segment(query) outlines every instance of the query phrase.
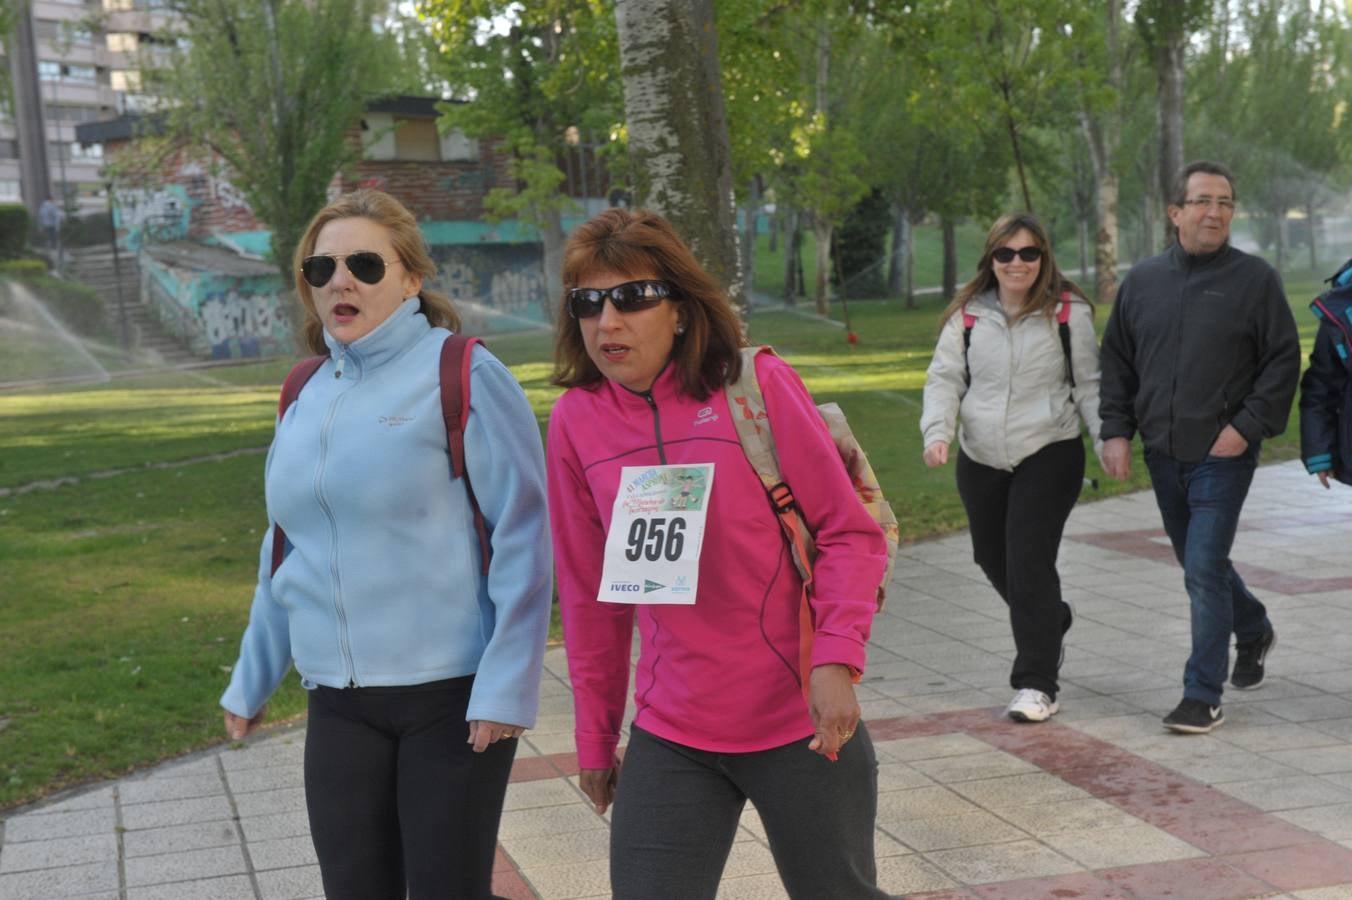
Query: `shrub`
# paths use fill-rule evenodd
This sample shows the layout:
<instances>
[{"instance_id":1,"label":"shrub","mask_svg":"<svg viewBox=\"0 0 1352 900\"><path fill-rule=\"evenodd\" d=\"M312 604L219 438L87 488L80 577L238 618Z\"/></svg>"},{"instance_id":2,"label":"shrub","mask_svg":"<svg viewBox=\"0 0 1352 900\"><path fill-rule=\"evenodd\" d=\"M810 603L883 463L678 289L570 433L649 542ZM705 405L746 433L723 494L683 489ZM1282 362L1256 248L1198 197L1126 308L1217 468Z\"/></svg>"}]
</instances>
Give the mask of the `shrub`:
<instances>
[{"instance_id":1,"label":"shrub","mask_svg":"<svg viewBox=\"0 0 1352 900\"><path fill-rule=\"evenodd\" d=\"M105 212L96 212L77 217L73 216L66 219L63 224L61 233L64 247L83 247L109 244L113 238L109 214Z\"/></svg>"},{"instance_id":2,"label":"shrub","mask_svg":"<svg viewBox=\"0 0 1352 900\"><path fill-rule=\"evenodd\" d=\"M0 276L9 276L17 278L31 278L46 275L48 271L48 264L45 259L28 257L14 259L0 260Z\"/></svg>"},{"instance_id":3,"label":"shrub","mask_svg":"<svg viewBox=\"0 0 1352 900\"><path fill-rule=\"evenodd\" d=\"M26 207L21 204L0 204L0 259L10 259L22 256L27 247L32 226L31 218Z\"/></svg>"},{"instance_id":4,"label":"shrub","mask_svg":"<svg viewBox=\"0 0 1352 900\"><path fill-rule=\"evenodd\" d=\"M23 280L53 313L72 330L88 336L107 336L108 330L102 302L93 288L83 283L60 279L46 275L35 276Z\"/></svg>"}]
</instances>

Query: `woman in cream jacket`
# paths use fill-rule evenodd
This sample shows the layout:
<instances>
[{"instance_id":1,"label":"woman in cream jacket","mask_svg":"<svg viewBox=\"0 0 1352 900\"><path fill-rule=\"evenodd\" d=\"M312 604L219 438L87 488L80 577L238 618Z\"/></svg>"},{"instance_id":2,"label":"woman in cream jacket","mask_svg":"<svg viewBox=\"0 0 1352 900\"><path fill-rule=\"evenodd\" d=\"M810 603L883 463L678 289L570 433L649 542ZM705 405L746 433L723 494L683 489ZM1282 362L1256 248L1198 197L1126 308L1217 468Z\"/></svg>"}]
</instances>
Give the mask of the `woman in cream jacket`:
<instances>
[{"instance_id":1,"label":"woman in cream jacket","mask_svg":"<svg viewBox=\"0 0 1352 900\"><path fill-rule=\"evenodd\" d=\"M1084 482L1085 455L1080 430L1082 422L1095 437L1099 430L1099 360L1093 325L1093 309L1080 289L1058 272L1044 227L1029 214L1015 214L998 219L988 235L976 276L960 290L944 312L940 335L927 376L921 422L925 461L930 467L946 464L955 434L959 439L956 467L958 489L968 515L975 559L1008 607L1017 651L1009 682L1016 692L1006 712L1017 721L1039 722L1056 713L1063 636L1072 624L1072 608L1062 600L1056 561L1062 530ZM1070 334L1063 343L1062 321Z\"/></svg>"}]
</instances>

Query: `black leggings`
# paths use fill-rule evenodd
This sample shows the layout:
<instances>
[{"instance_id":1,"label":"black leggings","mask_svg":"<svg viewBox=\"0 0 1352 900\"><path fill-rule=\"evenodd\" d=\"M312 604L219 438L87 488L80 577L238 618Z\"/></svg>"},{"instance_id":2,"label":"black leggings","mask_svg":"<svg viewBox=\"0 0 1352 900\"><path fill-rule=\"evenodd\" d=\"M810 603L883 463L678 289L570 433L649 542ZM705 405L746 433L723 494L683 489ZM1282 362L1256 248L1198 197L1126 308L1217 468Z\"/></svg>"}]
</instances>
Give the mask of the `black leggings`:
<instances>
[{"instance_id":1,"label":"black leggings","mask_svg":"<svg viewBox=\"0 0 1352 900\"><path fill-rule=\"evenodd\" d=\"M327 900L483 900L490 897L498 826L516 746L516 739L493 743L482 753L474 753L469 743L466 716L473 676L412 686L336 689L321 687L311 691L304 766L307 807Z\"/></svg>"},{"instance_id":2,"label":"black leggings","mask_svg":"<svg viewBox=\"0 0 1352 900\"><path fill-rule=\"evenodd\" d=\"M1081 491L1086 458L1079 438L1048 444L1016 466L1012 472L983 466L960 451L956 467L958 489L968 516L975 560L1008 606L1016 650L1010 681L1011 687L1036 689L1056 698L1063 634L1070 624L1071 609L1063 602L1056 562L1064 525Z\"/></svg>"}]
</instances>

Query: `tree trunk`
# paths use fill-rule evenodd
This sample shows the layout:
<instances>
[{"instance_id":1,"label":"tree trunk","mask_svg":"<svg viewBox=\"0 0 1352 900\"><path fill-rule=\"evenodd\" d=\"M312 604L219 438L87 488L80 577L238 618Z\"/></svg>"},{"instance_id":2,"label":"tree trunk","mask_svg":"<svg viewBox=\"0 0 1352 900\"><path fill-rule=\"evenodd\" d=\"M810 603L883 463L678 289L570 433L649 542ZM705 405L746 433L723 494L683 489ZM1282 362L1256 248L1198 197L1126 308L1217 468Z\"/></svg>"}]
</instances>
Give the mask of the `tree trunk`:
<instances>
[{"instance_id":1,"label":"tree trunk","mask_svg":"<svg viewBox=\"0 0 1352 900\"><path fill-rule=\"evenodd\" d=\"M833 223L814 216L813 230L816 241L816 260L817 268L815 282L815 302L818 315L828 316L830 311L829 280L831 257L831 241L833 230Z\"/></svg>"},{"instance_id":2,"label":"tree trunk","mask_svg":"<svg viewBox=\"0 0 1352 900\"><path fill-rule=\"evenodd\" d=\"M1161 195L1166 206L1174 200L1171 196L1173 181L1183 167L1184 45L1186 36L1181 24L1161 37L1158 61L1158 124L1160 137L1159 184ZM1171 244L1176 238L1174 226L1166 217L1164 224L1163 245Z\"/></svg>"},{"instance_id":3,"label":"tree trunk","mask_svg":"<svg viewBox=\"0 0 1352 900\"><path fill-rule=\"evenodd\" d=\"M734 303L744 303L743 277L739 265L729 145L712 0L616 0L615 9L629 147L637 204L659 211L672 222L710 274L726 287Z\"/></svg>"},{"instance_id":4,"label":"tree trunk","mask_svg":"<svg viewBox=\"0 0 1352 900\"><path fill-rule=\"evenodd\" d=\"M1108 305L1114 299L1116 291L1117 249L1119 233L1118 211L1119 181L1116 169L1124 104L1124 67L1119 41L1119 0L1109 0L1105 5L1105 40L1107 48L1109 86L1115 91L1115 104L1098 117L1086 110L1081 113L1081 122L1094 172L1097 228L1095 235L1095 298L1099 304ZM1143 223L1146 234L1145 246L1150 247L1149 222L1147 218ZM1088 275L1082 271L1082 280Z\"/></svg>"},{"instance_id":5,"label":"tree trunk","mask_svg":"<svg viewBox=\"0 0 1352 900\"><path fill-rule=\"evenodd\" d=\"M946 216L941 216L941 222L943 253L943 280L942 289L945 300L951 299L956 294L957 271L955 225L953 218Z\"/></svg>"},{"instance_id":6,"label":"tree trunk","mask_svg":"<svg viewBox=\"0 0 1352 900\"><path fill-rule=\"evenodd\" d=\"M747 193L748 199L744 209L745 222L741 245L742 256L741 269L743 273L744 295L745 299L744 310L748 312L754 307L755 271L755 260L757 245L757 214L761 205L761 189L759 176L755 174L750 180Z\"/></svg>"},{"instance_id":7,"label":"tree trunk","mask_svg":"<svg viewBox=\"0 0 1352 900\"><path fill-rule=\"evenodd\" d=\"M1318 272L1318 262L1317 258L1315 206L1313 197L1307 197L1305 207L1309 241L1309 256L1311 272Z\"/></svg>"},{"instance_id":8,"label":"tree trunk","mask_svg":"<svg viewBox=\"0 0 1352 900\"><path fill-rule=\"evenodd\" d=\"M553 322L556 302L562 302L563 291L562 272L563 252L565 237L562 225L562 214L559 208L555 206L549 208L540 227L543 254L545 295L542 300L542 313L546 322Z\"/></svg>"},{"instance_id":9,"label":"tree trunk","mask_svg":"<svg viewBox=\"0 0 1352 900\"><path fill-rule=\"evenodd\" d=\"M915 233L915 228L919 223L919 217L910 218L908 210L908 218L904 241L905 279L905 306L908 310L917 308L915 288L915 257L914 253Z\"/></svg>"},{"instance_id":10,"label":"tree trunk","mask_svg":"<svg viewBox=\"0 0 1352 900\"><path fill-rule=\"evenodd\" d=\"M1284 211L1274 216L1276 249L1275 253L1275 267L1280 273L1285 267L1285 253L1289 238L1288 221Z\"/></svg>"},{"instance_id":11,"label":"tree trunk","mask_svg":"<svg viewBox=\"0 0 1352 900\"><path fill-rule=\"evenodd\" d=\"M801 264L800 259L801 237L800 215L797 210L790 208L784 212L785 243L784 288L783 298L786 305L794 307L801 285Z\"/></svg>"},{"instance_id":12,"label":"tree trunk","mask_svg":"<svg viewBox=\"0 0 1352 900\"><path fill-rule=\"evenodd\" d=\"M893 225L890 242L886 291L889 296L902 296L904 288L903 280L904 270L904 249L907 225L907 211L898 205L893 204Z\"/></svg>"},{"instance_id":13,"label":"tree trunk","mask_svg":"<svg viewBox=\"0 0 1352 900\"><path fill-rule=\"evenodd\" d=\"M778 251L778 240L780 231L783 226L783 221L781 213L777 210L775 214L770 217L770 224L768 238L768 252L773 255Z\"/></svg>"}]
</instances>

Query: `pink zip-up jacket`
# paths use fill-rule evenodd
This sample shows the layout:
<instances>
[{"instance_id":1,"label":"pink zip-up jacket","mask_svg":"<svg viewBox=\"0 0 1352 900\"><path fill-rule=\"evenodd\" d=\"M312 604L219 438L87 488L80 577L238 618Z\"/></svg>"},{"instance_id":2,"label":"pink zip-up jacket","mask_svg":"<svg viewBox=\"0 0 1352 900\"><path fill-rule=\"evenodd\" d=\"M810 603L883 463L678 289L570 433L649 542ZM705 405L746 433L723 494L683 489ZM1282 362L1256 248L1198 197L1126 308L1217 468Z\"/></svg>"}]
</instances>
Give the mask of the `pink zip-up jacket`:
<instances>
[{"instance_id":1,"label":"pink zip-up jacket","mask_svg":"<svg viewBox=\"0 0 1352 900\"><path fill-rule=\"evenodd\" d=\"M550 507L563 626L576 710L576 737L579 767L604 770L613 764L625 707L635 614L642 644L635 679L636 725L661 738L710 752L751 752L777 747L811 736L815 730L803 694L798 667L801 582L761 482L743 453L723 390L701 402L682 392L669 365L646 394L635 393L611 381L565 391L551 412L547 449ZM791 487L815 536L819 554L814 567L812 666L839 663L861 670L887 553L881 531L857 499L834 444L804 385L790 366L767 353L757 356L757 371L785 482ZM715 464L695 605L637 605L597 602L606 536L623 466L706 464Z\"/></svg>"}]
</instances>

